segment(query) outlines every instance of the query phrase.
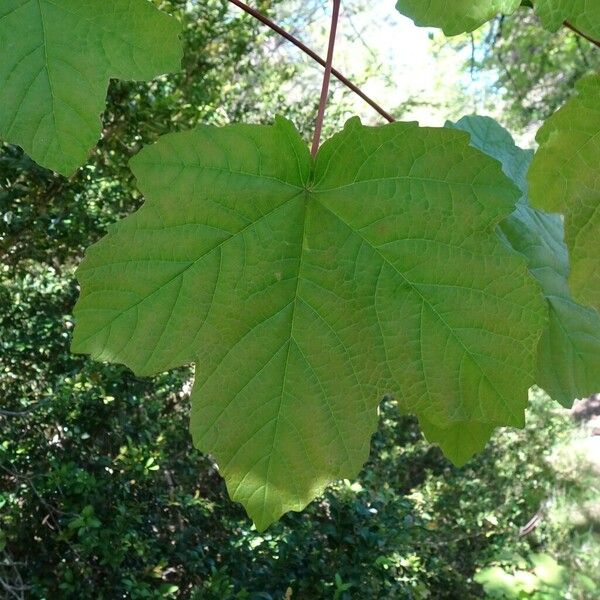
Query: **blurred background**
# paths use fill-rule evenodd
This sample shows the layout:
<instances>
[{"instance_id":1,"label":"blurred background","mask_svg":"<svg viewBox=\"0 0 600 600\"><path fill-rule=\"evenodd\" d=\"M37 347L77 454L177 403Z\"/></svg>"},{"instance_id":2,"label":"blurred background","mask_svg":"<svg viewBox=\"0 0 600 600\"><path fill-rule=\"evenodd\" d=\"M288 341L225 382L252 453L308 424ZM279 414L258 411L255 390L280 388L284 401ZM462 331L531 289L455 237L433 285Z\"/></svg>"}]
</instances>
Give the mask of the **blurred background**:
<instances>
[{"instance_id":1,"label":"blurred background","mask_svg":"<svg viewBox=\"0 0 600 600\"><path fill-rule=\"evenodd\" d=\"M569 412L535 389L525 430L499 430L483 453L458 470L423 439L414 419L399 415L393 401L382 402L380 429L373 439L371 459L355 482L338 482L300 514L290 514L259 536L239 505L231 503L212 461L193 449L188 431L189 395L194 372L185 368L150 379L138 379L123 367L97 363L68 352L77 287L72 274L86 247L103 236L109 224L137 209L142 200L127 165L128 158L166 132L193 128L197 123L270 122L277 113L292 119L309 141L317 108L322 71L295 48L223 0L156 0L155 4L184 20L186 52L182 72L147 83L111 82L102 140L86 165L70 181L34 165L16 146L0 145L0 598L71 599L427 599L511 598L594 599L600 595L600 397L581 401ZM546 33L527 9L488 24L474 34L450 39L435 31L417 28L394 10L393 1L344 0L335 65L397 118L435 125L475 112L496 117L523 145L532 146L537 126L572 95L574 82L587 71L600 68L600 51L570 32ZM329 23L328 3L318 0L258 0L252 3L323 55ZM324 134L329 135L356 113L369 125L383 122L376 113L334 80Z\"/></svg>"}]
</instances>

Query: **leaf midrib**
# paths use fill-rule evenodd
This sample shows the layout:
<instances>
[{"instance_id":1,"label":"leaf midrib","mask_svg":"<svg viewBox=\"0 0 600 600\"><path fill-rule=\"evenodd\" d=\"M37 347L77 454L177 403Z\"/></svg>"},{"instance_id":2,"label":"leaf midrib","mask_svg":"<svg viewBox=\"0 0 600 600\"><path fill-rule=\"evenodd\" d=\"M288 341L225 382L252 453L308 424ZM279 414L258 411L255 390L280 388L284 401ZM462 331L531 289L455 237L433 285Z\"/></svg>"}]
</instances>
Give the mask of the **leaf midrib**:
<instances>
[{"instance_id":1,"label":"leaf midrib","mask_svg":"<svg viewBox=\"0 0 600 600\"><path fill-rule=\"evenodd\" d=\"M296 279L296 287L294 292L292 301L293 303L290 324L290 333L287 342L287 346L284 370L282 378L281 391L279 395L279 401L275 418L275 424L272 441L270 446L271 450L268 453L268 458L267 469L263 491L263 497L260 522L264 522L267 503L266 501L270 477L270 473L273 460L273 453L272 449L276 447L280 421L283 404L285 387L289 362L290 352L293 343L297 344L294 339L294 329L299 288L301 277L303 252L306 234L306 218L308 207L309 192L305 189L303 193L305 197L303 204L302 217L302 230L298 268Z\"/></svg>"}]
</instances>

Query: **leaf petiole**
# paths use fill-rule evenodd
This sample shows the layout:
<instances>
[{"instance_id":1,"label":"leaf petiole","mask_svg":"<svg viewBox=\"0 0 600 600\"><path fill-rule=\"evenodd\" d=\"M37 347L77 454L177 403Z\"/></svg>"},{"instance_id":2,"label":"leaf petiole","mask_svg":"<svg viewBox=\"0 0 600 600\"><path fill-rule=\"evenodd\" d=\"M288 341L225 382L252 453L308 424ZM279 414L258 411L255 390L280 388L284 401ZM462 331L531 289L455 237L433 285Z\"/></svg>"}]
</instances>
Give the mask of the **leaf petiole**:
<instances>
[{"instance_id":1,"label":"leaf petiole","mask_svg":"<svg viewBox=\"0 0 600 600\"><path fill-rule=\"evenodd\" d=\"M271 29L285 39L293 44L308 56L323 67L326 67L326 61L320 56L297 38L288 32L257 10L249 6L240 0L227 0L232 4L236 6ZM390 113L385 110L337 69L332 67L332 74L349 89L363 100L369 105L385 119L389 122L395 122L394 118Z\"/></svg>"},{"instance_id":2,"label":"leaf petiole","mask_svg":"<svg viewBox=\"0 0 600 600\"><path fill-rule=\"evenodd\" d=\"M333 8L329 38L327 57L323 80L318 112L312 144L311 151L312 158L316 157L319 148L325 111L329 92L329 88L332 70L332 65L339 14L341 0L333 0Z\"/></svg>"}]
</instances>

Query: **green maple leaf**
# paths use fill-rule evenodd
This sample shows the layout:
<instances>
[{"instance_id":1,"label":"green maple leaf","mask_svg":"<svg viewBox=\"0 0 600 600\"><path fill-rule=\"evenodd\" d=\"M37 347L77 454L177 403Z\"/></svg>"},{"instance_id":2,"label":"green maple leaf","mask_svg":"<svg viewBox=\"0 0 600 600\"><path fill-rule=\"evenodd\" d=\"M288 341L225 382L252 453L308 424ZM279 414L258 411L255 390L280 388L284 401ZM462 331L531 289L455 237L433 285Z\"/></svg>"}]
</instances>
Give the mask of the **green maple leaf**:
<instances>
[{"instance_id":1,"label":"green maple leaf","mask_svg":"<svg viewBox=\"0 0 600 600\"><path fill-rule=\"evenodd\" d=\"M470 133L473 145L501 162L505 173L518 185L523 194L514 213L499 225L502 237L510 247L521 253L528 259L530 271L540 284L548 303L549 321L539 342L536 378L536 383L564 406L570 407L574 399L588 396L600 390L600 316L596 310L579 304L573 299L568 285L569 267L569 256L564 240L564 225L560 215L546 213L531 207L528 201L527 173L534 153L517 147L509 133L491 118L471 116L463 118L454 126Z\"/></svg>"},{"instance_id":2,"label":"green maple leaf","mask_svg":"<svg viewBox=\"0 0 600 600\"><path fill-rule=\"evenodd\" d=\"M521 0L454 0L449 7L448 0L398 0L396 7L401 13L409 17L419 26L437 27L442 29L446 35L450 36L472 31L476 29L500 13L511 14L520 6Z\"/></svg>"},{"instance_id":3,"label":"green maple leaf","mask_svg":"<svg viewBox=\"0 0 600 600\"><path fill-rule=\"evenodd\" d=\"M564 21L568 21L578 29L593 38L600 40L600 3L596 0L535 0L535 10L545 27L551 31L556 31L563 26Z\"/></svg>"},{"instance_id":4,"label":"green maple leaf","mask_svg":"<svg viewBox=\"0 0 600 600\"><path fill-rule=\"evenodd\" d=\"M498 163L469 146L466 133L399 123L377 128L363 127L357 118L322 146L314 162L293 125L280 118L274 126L203 127L191 132L168 135L133 159L132 167L147 201L140 210L112 227L105 238L89 249L77 274L82 290L75 312L74 351L89 353L97 359L124 363L143 376L195 361L196 378L192 395L191 431L197 448L214 455L233 499L242 502L260 530L287 511L301 509L332 480L354 477L368 456L370 437L377 424L377 403L386 392L394 392L402 410L416 412L434 428L472 419L491 425L522 424L528 389L533 382L534 354L544 319L544 302L521 257L504 246L495 233L496 224L512 211L520 193L502 173Z\"/></svg>"},{"instance_id":5,"label":"green maple leaf","mask_svg":"<svg viewBox=\"0 0 600 600\"><path fill-rule=\"evenodd\" d=\"M178 38L181 28L177 20L159 11L146 0L1 0L0 10L0 136L7 142L19 144L37 163L69 176L83 163L100 136L101 128L100 116L104 109L107 87L111 77L125 79L147 79L179 68L183 48Z\"/></svg>"},{"instance_id":6,"label":"green maple leaf","mask_svg":"<svg viewBox=\"0 0 600 600\"><path fill-rule=\"evenodd\" d=\"M600 221L600 109L600 76L592 75L577 83L578 94L547 120L538 133L537 139L540 147L535 156L529 174L530 193L532 204L548 211L563 213L565 220L565 235L571 262L570 284L576 299L600 309Z\"/></svg>"}]
</instances>

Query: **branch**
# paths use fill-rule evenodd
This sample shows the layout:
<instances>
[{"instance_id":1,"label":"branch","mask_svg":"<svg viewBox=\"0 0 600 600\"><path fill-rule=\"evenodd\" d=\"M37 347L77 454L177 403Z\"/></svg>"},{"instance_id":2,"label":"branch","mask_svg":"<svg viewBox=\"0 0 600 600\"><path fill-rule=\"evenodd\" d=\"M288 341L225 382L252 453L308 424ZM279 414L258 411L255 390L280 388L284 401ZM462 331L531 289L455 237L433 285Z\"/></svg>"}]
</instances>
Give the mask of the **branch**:
<instances>
[{"instance_id":1,"label":"branch","mask_svg":"<svg viewBox=\"0 0 600 600\"><path fill-rule=\"evenodd\" d=\"M563 21L563 25L575 33L587 40L594 45L600 48L600 41L595 39L578 29L572 24L568 21Z\"/></svg>"},{"instance_id":2,"label":"branch","mask_svg":"<svg viewBox=\"0 0 600 600\"><path fill-rule=\"evenodd\" d=\"M311 151L312 156L316 157L319 148L324 118L327 101L329 93L329 88L332 71L332 66L339 14L341 0L333 0L333 8L329 38L327 57L319 105Z\"/></svg>"},{"instance_id":3,"label":"branch","mask_svg":"<svg viewBox=\"0 0 600 600\"><path fill-rule=\"evenodd\" d=\"M24 596L22 595L22 591L29 588L23 588L19 586L16 587L12 585L0 578L0 585L5 591L8 595L5 597L11 597L17 600L23 600Z\"/></svg>"},{"instance_id":4,"label":"branch","mask_svg":"<svg viewBox=\"0 0 600 600\"><path fill-rule=\"evenodd\" d=\"M28 415L32 412L36 410L40 407L48 403L50 399L47 399L36 403L28 407L21 411L15 411L0 409L0 417L23 417Z\"/></svg>"},{"instance_id":5,"label":"branch","mask_svg":"<svg viewBox=\"0 0 600 600\"><path fill-rule=\"evenodd\" d=\"M240 0L227 0L236 6L259 21L296 46L321 66L326 67L326 61L294 36L286 31L267 17L255 9L249 6ZM395 122L394 118L361 90L339 71L332 67L331 72L337 79L362 99L381 115L385 119L389 122Z\"/></svg>"}]
</instances>

